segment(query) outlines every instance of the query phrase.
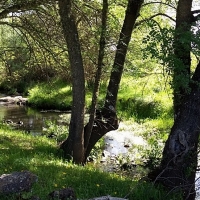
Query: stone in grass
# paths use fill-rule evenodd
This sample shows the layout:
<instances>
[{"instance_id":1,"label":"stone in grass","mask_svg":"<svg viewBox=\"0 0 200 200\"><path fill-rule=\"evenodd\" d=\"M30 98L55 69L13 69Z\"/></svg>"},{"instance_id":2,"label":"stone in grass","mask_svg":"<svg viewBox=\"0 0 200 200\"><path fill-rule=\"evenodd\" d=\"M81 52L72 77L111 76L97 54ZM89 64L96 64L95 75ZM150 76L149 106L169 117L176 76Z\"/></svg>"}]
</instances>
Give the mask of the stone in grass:
<instances>
[{"instance_id":1,"label":"stone in grass","mask_svg":"<svg viewBox=\"0 0 200 200\"><path fill-rule=\"evenodd\" d=\"M58 200L56 199L65 200L77 200L75 193L73 188L67 187L69 188L66 188L54 191L50 193L48 194L50 195L48 195L50 199L54 199Z\"/></svg>"},{"instance_id":2,"label":"stone in grass","mask_svg":"<svg viewBox=\"0 0 200 200\"><path fill-rule=\"evenodd\" d=\"M114 197L107 195L109 196L94 197L96 198L88 199L91 200L128 200L124 198Z\"/></svg>"},{"instance_id":3,"label":"stone in grass","mask_svg":"<svg viewBox=\"0 0 200 200\"><path fill-rule=\"evenodd\" d=\"M26 191L26 192L30 191L33 184L34 183L37 181L37 176L34 174L28 171L23 171L21 172L14 172L10 174L2 174L0 177L0 195L5 195L17 193L22 193L20 192Z\"/></svg>"}]
</instances>

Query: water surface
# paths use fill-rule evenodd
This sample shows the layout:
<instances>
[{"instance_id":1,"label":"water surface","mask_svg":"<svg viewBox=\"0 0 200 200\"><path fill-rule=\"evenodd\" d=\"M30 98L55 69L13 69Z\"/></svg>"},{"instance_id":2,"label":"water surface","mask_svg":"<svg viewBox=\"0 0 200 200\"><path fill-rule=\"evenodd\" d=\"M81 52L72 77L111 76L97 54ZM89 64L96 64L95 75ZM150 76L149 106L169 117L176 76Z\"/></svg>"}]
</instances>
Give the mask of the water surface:
<instances>
[{"instance_id":1,"label":"water surface","mask_svg":"<svg viewBox=\"0 0 200 200\"><path fill-rule=\"evenodd\" d=\"M64 113L59 111L54 110L46 111L42 111L36 110L26 106L10 105L0 105L0 120L3 121L8 122L12 121L14 125L19 123L20 124L13 127L32 133L33 135L37 134L41 134L42 132L43 127L46 127L46 121L48 120L57 122L60 118L60 115Z\"/></svg>"}]
</instances>

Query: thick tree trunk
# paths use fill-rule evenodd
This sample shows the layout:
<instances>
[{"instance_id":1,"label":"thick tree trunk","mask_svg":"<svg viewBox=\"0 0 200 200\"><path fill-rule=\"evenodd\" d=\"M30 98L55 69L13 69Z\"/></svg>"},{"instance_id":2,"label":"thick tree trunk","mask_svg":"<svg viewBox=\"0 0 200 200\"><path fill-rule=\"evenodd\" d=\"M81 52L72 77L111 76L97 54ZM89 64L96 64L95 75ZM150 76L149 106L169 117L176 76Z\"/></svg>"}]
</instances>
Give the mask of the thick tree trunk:
<instances>
[{"instance_id":1,"label":"thick tree trunk","mask_svg":"<svg viewBox=\"0 0 200 200\"><path fill-rule=\"evenodd\" d=\"M85 158L87 158L92 149L98 140L102 137L108 132L112 130L114 130L118 128L118 121L116 113L116 104L118 91L120 82L124 67L124 64L129 44L134 26L143 2L143 0L129 0L128 3L127 7L124 21L122 29L120 35L117 47L117 49L113 66L111 73L109 84L107 89L107 93L105 101L105 104L102 110L102 116L104 120L105 121L102 121L98 119L95 120L95 123L92 130L88 145L85 152Z\"/></svg>"},{"instance_id":2,"label":"thick tree trunk","mask_svg":"<svg viewBox=\"0 0 200 200\"><path fill-rule=\"evenodd\" d=\"M174 56L175 56L173 60L173 78L174 100L174 113L175 119L178 115L180 110L180 106L182 101L187 94L189 90L190 74L191 59L190 55L191 49L191 40L190 38L192 22L192 16L193 16L191 11L192 5L192 1L194 0L179 0L176 15L176 24L174 40Z\"/></svg>"},{"instance_id":3,"label":"thick tree trunk","mask_svg":"<svg viewBox=\"0 0 200 200\"><path fill-rule=\"evenodd\" d=\"M59 11L61 19L63 30L64 36L67 43L69 59L70 61L72 77L72 84L73 96L72 111L70 124L69 131L69 136L67 140L62 143L61 147L64 151L65 156L69 155L73 157L73 161L76 163L82 163L84 159L84 150L83 137L84 123L85 91L85 86L84 71L81 52L80 45L77 28L75 22L75 20L72 9L72 4L71 0L59 0Z\"/></svg>"},{"instance_id":4,"label":"thick tree trunk","mask_svg":"<svg viewBox=\"0 0 200 200\"><path fill-rule=\"evenodd\" d=\"M179 190L183 192L183 199L194 200L195 198L195 176L197 164L197 151L198 141L200 130L200 90L199 86L200 80L200 63L199 63L193 76L191 86L191 93L186 96L185 97L180 107L180 113L177 118L176 118L170 134L165 146L163 153L163 157L161 163L160 168L149 174L149 177L157 182L159 182L166 186L170 189Z\"/></svg>"}]
</instances>

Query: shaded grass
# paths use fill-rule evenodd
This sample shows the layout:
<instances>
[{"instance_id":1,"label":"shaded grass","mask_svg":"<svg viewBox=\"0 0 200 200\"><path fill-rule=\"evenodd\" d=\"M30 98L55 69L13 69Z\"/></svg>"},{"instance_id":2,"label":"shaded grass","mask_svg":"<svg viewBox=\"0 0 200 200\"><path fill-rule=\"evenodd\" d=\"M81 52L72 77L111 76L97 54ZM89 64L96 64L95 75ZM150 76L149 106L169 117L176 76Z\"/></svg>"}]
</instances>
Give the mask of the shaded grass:
<instances>
[{"instance_id":1,"label":"shaded grass","mask_svg":"<svg viewBox=\"0 0 200 200\"><path fill-rule=\"evenodd\" d=\"M98 196L109 195L113 196L124 197L129 193L129 199L140 200L159 199L163 199L166 197L166 193L160 188L156 188L149 184L141 181L133 180L120 174L102 172L93 166L93 164L88 164L85 166L79 166L66 161L61 157L62 153L58 151L55 141L48 139L45 137L28 135L22 132L10 130L6 127L1 125L0 128L0 174L16 171L28 170L34 173L38 176L38 182L33 185L32 193L24 194L25 197L36 195L43 199L48 199L47 194L55 190L70 186L75 189L78 199L86 199ZM13 199L10 196L9 199ZM176 199L175 197L170 199Z\"/></svg>"}]
</instances>

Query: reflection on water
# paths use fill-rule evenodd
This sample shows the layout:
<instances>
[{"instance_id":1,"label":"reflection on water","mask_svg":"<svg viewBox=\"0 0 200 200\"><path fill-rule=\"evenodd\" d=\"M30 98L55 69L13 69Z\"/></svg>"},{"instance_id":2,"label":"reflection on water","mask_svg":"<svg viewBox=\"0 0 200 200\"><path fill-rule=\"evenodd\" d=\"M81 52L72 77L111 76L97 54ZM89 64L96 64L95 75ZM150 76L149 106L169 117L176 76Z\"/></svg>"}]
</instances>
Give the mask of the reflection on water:
<instances>
[{"instance_id":1,"label":"reflection on water","mask_svg":"<svg viewBox=\"0 0 200 200\"><path fill-rule=\"evenodd\" d=\"M63 114L63 112L55 111L47 111L49 112L39 111L35 110L29 107L24 106L12 105L4 106L6 105L0 105L0 119L1 121L5 120L10 120L14 123L19 123L17 122L22 121L23 123L23 125L15 127L24 130L31 133L35 135L37 134L41 134L43 126L44 128L45 126L45 121L49 120L53 121L57 121L59 119L59 115Z\"/></svg>"}]
</instances>

